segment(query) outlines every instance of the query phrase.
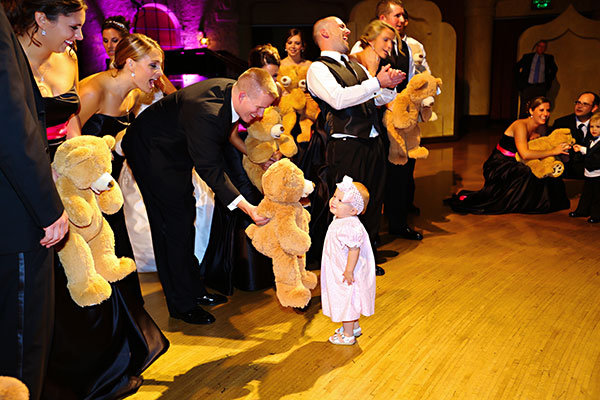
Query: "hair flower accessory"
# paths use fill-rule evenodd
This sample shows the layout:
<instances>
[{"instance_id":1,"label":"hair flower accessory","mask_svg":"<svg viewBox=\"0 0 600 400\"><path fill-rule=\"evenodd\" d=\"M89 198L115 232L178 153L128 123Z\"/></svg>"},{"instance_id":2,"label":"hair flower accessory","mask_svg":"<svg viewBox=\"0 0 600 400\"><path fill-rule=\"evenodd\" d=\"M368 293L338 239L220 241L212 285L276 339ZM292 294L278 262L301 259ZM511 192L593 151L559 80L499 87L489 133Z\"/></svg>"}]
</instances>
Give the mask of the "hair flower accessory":
<instances>
[{"instance_id":1,"label":"hair flower accessory","mask_svg":"<svg viewBox=\"0 0 600 400\"><path fill-rule=\"evenodd\" d=\"M343 203L349 203L358 211L357 214L360 214L364 208L364 201L360 193L356 187L353 183L353 179L348 176L344 176L341 183L337 183L337 187L340 191L344 193L342 200Z\"/></svg>"}]
</instances>

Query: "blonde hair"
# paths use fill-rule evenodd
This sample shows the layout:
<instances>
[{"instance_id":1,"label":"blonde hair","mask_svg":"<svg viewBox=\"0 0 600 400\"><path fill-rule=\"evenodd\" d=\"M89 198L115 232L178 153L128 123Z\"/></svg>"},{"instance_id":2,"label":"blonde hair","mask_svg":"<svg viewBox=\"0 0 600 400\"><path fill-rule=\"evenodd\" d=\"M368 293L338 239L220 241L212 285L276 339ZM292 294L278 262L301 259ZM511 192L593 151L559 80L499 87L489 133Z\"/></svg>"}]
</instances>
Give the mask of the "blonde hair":
<instances>
[{"instance_id":1,"label":"blonde hair","mask_svg":"<svg viewBox=\"0 0 600 400\"><path fill-rule=\"evenodd\" d=\"M352 182L359 192L361 196L363 199L364 206L362 212L359 214L364 214L367 208L368 203L370 198L370 195L367 188L361 183L359 182Z\"/></svg>"},{"instance_id":2,"label":"blonde hair","mask_svg":"<svg viewBox=\"0 0 600 400\"><path fill-rule=\"evenodd\" d=\"M253 67L241 74L234 86L238 87L239 90L245 92L251 97L255 97L261 93L267 94L276 99L280 96L275 82L270 74L265 70L261 68Z\"/></svg>"},{"instance_id":3,"label":"blonde hair","mask_svg":"<svg viewBox=\"0 0 600 400\"><path fill-rule=\"evenodd\" d=\"M598 112L593 113L591 117L590 118L590 123L593 122L600 122L600 111Z\"/></svg>"},{"instance_id":4,"label":"blonde hair","mask_svg":"<svg viewBox=\"0 0 600 400\"><path fill-rule=\"evenodd\" d=\"M361 43L361 46L363 49L370 45L368 43L374 40L386 29L391 30L394 34L397 43L400 43L398 35L396 29L392 26L386 22L381 20L374 20L366 26L362 34L359 39ZM398 46L400 54L404 55L401 48L403 46Z\"/></svg>"},{"instance_id":5,"label":"blonde hair","mask_svg":"<svg viewBox=\"0 0 600 400\"><path fill-rule=\"evenodd\" d=\"M127 59L131 59L135 61L138 61L145 56L148 55L151 50L155 49L159 50L162 56L164 65L164 53L159 44L154 40L145 35L137 33L133 33L122 38L117 45L115 49L115 56L113 64L116 69L121 71L125 65Z\"/></svg>"}]
</instances>

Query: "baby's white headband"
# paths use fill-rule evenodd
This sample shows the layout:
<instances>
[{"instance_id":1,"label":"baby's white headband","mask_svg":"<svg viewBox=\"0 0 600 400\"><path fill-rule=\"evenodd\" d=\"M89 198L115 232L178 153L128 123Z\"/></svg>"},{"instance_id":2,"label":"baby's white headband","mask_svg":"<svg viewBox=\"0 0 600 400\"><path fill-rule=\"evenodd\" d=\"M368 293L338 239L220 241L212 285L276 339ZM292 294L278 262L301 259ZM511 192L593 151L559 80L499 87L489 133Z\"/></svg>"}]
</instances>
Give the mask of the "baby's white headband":
<instances>
[{"instance_id":1,"label":"baby's white headband","mask_svg":"<svg viewBox=\"0 0 600 400\"><path fill-rule=\"evenodd\" d=\"M364 201L362 196L359 191L353 183L352 177L346 176L345 175L341 183L337 183L337 188L344 193L342 200L342 202L351 204L358 211L357 214L359 214L363 211L364 207Z\"/></svg>"}]
</instances>

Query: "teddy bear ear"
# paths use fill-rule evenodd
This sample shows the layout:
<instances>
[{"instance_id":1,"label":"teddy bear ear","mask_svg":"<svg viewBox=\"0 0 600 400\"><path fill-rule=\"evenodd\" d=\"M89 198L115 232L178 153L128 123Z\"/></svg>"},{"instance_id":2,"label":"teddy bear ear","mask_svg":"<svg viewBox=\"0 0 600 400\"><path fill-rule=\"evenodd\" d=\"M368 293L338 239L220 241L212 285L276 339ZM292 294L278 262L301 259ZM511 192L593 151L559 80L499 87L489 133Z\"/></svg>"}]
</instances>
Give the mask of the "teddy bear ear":
<instances>
[{"instance_id":1,"label":"teddy bear ear","mask_svg":"<svg viewBox=\"0 0 600 400\"><path fill-rule=\"evenodd\" d=\"M69 152L65 158L65 165L70 168L83 162L93 155L91 149L85 146L81 146L83 147L78 147Z\"/></svg>"},{"instance_id":2,"label":"teddy bear ear","mask_svg":"<svg viewBox=\"0 0 600 400\"><path fill-rule=\"evenodd\" d=\"M109 135L106 135L102 137L102 138L109 148L111 150L113 150L115 145L116 141L114 137Z\"/></svg>"},{"instance_id":3,"label":"teddy bear ear","mask_svg":"<svg viewBox=\"0 0 600 400\"><path fill-rule=\"evenodd\" d=\"M441 87L442 86L442 82L441 78L436 78L436 80L438 87Z\"/></svg>"}]
</instances>

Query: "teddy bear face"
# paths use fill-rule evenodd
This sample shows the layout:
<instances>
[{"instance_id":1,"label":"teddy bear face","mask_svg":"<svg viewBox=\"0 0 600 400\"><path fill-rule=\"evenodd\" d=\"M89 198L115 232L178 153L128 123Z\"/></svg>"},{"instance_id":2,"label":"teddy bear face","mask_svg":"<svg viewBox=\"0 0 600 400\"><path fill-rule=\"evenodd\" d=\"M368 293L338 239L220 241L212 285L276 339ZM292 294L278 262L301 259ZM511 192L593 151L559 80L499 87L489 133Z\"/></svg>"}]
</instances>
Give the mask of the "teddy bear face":
<instances>
[{"instance_id":1,"label":"teddy bear face","mask_svg":"<svg viewBox=\"0 0 600 400\"><path fill-rule=\"evenodd\" d=\"M413 103L420 103L424 99L435 96L438 92L438 90L441 86L441 79L433 77L430 73L424 71L423 73L415 75L409 82L406 89L409 95L410 99Z\"/></svg>"},{"instance_id":2,"label":"teddy bear face","mask_svg":"<svg viewBox=\"0 0 600 400\"><path fill-rule=\"evenodd\" d=\"M265 197L273 201L287 203L300 201L306 188L304 176L301 170L288 159L282 159L269 167L262 177L262 184Z\"/></svg>"},{"instance_id":3,"label":"teddy bear face","mask_svg":"<svg viewBox=\"0 0 600 400\"><path fill-rule=\"evenodd\" d=\"M253 137L261 141L267 141L275 139L279 139L284 130L282 122L282 117L279 109L271 106L266 109L265 110L262 118L252 123L248 128L248 134Z\"/></svg>"},{"instance_id":4,"label":"teddy bear face","mask_svg":"<svg viewBox=\"0 0 600 400\"><path fill-rule=\"evenodd\" d=\"M300 74L302 68L294 65L289 65L280 67L277 80L284 88L288 92L290 92L294 89L299 88L302 80L302 86L306 86L305 82L306 76L306 72L305 70L303 78Z\"/></svg>"},{"instance_id":5,"label":"teddy bear face","mask_svg":"<svg viewBox=\"0 0 600 400\"><path fill-rule=\"evenodd\" d=\"M61 145L57 150L53 166L58 173L69 178L77 188L82 189L93 188L94 191L100 191L106 186L110 186L112 180L107 177L112 171L112 166L111 162L112 158L110 144L114 145L114 138L107 136L104 138L84 135L70 139Z\"/></svg>"}]
</instances>

